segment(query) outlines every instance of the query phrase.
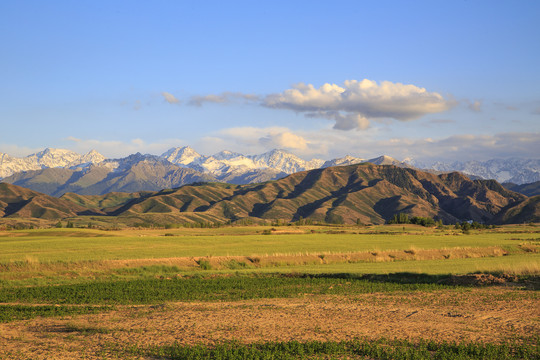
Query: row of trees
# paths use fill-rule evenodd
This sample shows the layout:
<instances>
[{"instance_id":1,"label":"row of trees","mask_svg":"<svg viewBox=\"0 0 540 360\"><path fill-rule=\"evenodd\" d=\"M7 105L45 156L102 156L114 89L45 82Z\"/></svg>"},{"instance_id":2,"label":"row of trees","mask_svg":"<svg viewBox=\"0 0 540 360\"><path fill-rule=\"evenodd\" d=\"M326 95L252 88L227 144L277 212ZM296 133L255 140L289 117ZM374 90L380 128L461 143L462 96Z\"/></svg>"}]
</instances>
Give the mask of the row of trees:
<instances>
[{"instance_id":1,"label":"row of trees","mask_svg":"<svg viewBox=\"0 0 540 360\"><path fill-rule=\"evenodd\" d=\"M409 215L404 213L400 213L394 215L392 219L387 222L389 224L414 224L423 226L427 227L432 226L443 226L442 220L435 220L429 217L418 217L420 216L409 217Z\"/></svg>"},{"instance_id":2,"label":"row of trees","mask_svg":"<svg viewBox=\"0 0 540 360\"><path fill-rule=\"evenodd\" d=\"M435 220L431 218L427 217L421 217L415 216L410 218L408 214L403 213L399 213L394 215L392 219L388 221L388 224L415 224L424 226L428 227L431 226L435 226L442 227L443 225L442 220ZM459 222L454 225L454 228L465 231L476 229L494 228L494 225L488 225L484 224L474 221L462 221L464 222Z\"/></svg>"}]
</instances>

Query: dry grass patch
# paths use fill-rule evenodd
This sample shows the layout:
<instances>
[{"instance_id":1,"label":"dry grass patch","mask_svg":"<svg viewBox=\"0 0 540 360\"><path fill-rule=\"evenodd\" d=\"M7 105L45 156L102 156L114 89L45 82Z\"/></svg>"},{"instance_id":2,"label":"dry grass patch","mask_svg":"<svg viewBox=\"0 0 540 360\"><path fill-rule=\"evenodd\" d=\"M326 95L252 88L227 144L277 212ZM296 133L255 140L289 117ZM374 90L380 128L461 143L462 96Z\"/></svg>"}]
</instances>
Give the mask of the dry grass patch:
<instances>
[{"instance_id":1,"label":"dry grass patch","mask_svg":"<svg viewBox=\"0 0 540 360\"><path fill-rule=\"evenodd\" d=\"M70 278L100 276L115 274L134 275L146 273L151 274L205 270L236 270L264 268L275 268L291 266L343 264L350 263L375 263L405 261L439 260L494 257L500 257L508 255L509 251L497 246L491 247L467 247L432 249L420 249L412 247L410 249L383 251L377 249L370 251L338 253L331 252L309 253L283 253L243 256L170 257L172 258L81 261L71 262L40 262L35 256L27 255L25 261L20 261L0 264L1 275L0 280L18 280L41 277L60 276ZM529 244L524 246L512 248L513 253L537 253L538 246ZM524 274L540 274L539 264L524 264ZM512 269L497 269L512 272Z\"/></svg>"}]
</instances>

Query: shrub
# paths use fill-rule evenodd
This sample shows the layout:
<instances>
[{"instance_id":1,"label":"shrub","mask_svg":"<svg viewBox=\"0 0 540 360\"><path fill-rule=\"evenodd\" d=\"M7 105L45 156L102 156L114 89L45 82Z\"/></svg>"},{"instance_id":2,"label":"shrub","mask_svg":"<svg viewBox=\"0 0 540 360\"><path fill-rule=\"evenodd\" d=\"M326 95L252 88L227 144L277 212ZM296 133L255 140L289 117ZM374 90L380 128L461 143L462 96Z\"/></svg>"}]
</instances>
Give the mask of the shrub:
<instances>
[{"instance_id":1,"label":"shrub","mask_svg":"<svg viewBox=\"0 0 540 360\"><path fill-rule=\"evenodd\" d=\"M211 270L212 268L212 267L209 261L205 259L199 259L197 262L201 269L204 270Z\"/></svg>"}]
</instances>

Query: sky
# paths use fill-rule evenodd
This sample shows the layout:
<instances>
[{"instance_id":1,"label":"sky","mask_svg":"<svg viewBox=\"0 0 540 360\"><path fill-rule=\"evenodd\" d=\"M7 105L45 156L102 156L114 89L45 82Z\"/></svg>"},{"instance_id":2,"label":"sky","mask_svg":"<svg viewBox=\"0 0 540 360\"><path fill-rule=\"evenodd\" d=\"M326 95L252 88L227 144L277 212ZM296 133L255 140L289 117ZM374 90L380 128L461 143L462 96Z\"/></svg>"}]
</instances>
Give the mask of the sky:
<instances>
[{"instance_id":1,"label":"sky","mask_svg":"<svg viewBox=\"0 0 540 360\"><path fill-rule=\"evenodd\" d=\"M108 157L121 157L137 152L159 155L172 147L189 146L206 155L226 150L255 155L279 147L306 159L317 158L328 159L350 155L366 159L382 155L422 162L480 160L499 158L540 158L540 1L265 1L20 1L0 1L0 152L23 157L47 147L69 149L83 154L93 149Z\"/></svg>"}]
</instances>

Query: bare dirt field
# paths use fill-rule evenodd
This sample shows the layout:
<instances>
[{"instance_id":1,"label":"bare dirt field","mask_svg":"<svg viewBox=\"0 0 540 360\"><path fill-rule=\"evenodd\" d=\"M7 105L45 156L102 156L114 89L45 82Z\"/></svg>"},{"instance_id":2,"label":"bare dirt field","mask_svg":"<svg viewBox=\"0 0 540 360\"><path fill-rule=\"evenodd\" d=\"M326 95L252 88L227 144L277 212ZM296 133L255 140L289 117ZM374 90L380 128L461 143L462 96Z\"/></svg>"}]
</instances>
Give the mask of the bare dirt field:
<instances>
[{"instance_id":1,"label":"bare dirt field","mask_svg":"<svg viewBox=\"0 0 540 360\"><path fill-rule=\"evenodd\" d=\"M144 347L178 342L184 344L210 344L226 340L248 342L299 340L346 340L354 338L424 340L501 343L511 341L526 341L540 333L540 309L537 296L529 291L498 286L410 293L398 292L353 295L349 296L307 295L301 298L283 299L265 299L229 302L191 302L136 306L118 306L116 310L99 314L25 320L0 324L0 359L66 359L143 358L123 351L130 346Z\"/></svg>"}]
</instances>

